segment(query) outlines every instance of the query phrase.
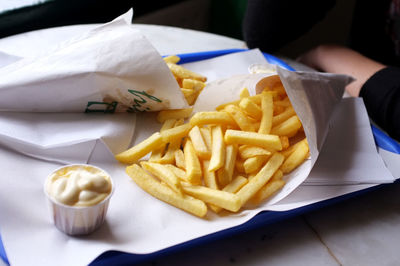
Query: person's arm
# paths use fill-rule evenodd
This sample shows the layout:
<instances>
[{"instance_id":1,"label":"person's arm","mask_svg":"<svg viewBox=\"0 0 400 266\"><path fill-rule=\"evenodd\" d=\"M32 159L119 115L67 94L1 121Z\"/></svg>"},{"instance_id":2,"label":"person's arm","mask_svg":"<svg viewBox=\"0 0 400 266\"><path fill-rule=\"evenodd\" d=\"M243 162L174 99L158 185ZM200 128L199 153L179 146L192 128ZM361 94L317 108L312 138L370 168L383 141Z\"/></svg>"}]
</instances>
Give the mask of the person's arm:
<instances>
[{"instance_id":1,"label":"person's arm","mask_svg":"<svg viewBox=\"0 0 400 266\"><path fill-rule=\"evenodd\" d=\"M390 67L370 59L355 51L345 47L334 45L322 45L313 49L299 57L298 61L317 70L332 73L352 75L356 80L345 87L349 94L355 97L360 96L363 98L367 111L371 119L388 133L393 138L400 141L400 68Z\"/></svg>"},{"instance_id":2,"label":"person's arm","mask_svg":"<svg viewBox=\"0 0 400 266\"><path fill-rule=\"evenodd\" d=\"M386 66L378 62L372 60L355 51L345 47L337 45L321 45L312 49L299 57L298 61L317 70L325 72L349 75L357 79L346 87L346 89L349 94L353 96L358 96L362 85L376 72L386 67Z\"/></svg>"}]
</instances>

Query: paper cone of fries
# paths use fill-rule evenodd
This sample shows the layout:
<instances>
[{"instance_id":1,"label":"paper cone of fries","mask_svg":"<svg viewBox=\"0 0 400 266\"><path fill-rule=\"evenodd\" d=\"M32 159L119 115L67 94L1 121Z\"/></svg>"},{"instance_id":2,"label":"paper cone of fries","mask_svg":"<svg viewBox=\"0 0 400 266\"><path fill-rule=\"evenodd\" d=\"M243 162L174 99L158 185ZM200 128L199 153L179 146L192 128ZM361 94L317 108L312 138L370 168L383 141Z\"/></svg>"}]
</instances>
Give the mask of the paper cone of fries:
<instances>
[{"instance_id":1,"label":"paper cone of fries","mask_svg":"<svg viewBox=\"0 0 400 266\"><path fill-rule=\"evenodd\" d=\"M278 88L273 90L279 94L279 90L283 90L282 93L287 96L294 111L290 116L297 116L301 122L303 131L298 131L295 136L289 136L290 145L293 146L306 137L309 151L309 157L297 167L284 175L285 186L263 203L263 207L274 204L286 197L306 179L318 157L328 132L331 117L343 96L345 86L353 80L350 76L311 72L296 72L277 67L277 71L273 73L255 73L251 74L237 75L224 79L217 80L208 84L194 106L194 112L208 111L214 109L226 111L226 106L232 103L241 107L240 100L243 96L241 94L244 88L247 88L250 96L260 95L264 91L269 88ZM273 127L270 132L274 133ZM284 149L281 153L285 154Z\"/></svg>"},{"instance_id":2,"label":"paper cone of fries","mask_svg":"<svg viewBox=\"0 0 400 266\"><path fill-rule=\"evenodd\" d=\"M0 111L37 112L129 112L152 111L173 108L185 108L187 104L173 75L158 53L144 36L130 25L132 10L124 15L110 22L72 39L60 45L54 50L35 58L22 59L0 69Z\"/></svg>"}]
</instances>

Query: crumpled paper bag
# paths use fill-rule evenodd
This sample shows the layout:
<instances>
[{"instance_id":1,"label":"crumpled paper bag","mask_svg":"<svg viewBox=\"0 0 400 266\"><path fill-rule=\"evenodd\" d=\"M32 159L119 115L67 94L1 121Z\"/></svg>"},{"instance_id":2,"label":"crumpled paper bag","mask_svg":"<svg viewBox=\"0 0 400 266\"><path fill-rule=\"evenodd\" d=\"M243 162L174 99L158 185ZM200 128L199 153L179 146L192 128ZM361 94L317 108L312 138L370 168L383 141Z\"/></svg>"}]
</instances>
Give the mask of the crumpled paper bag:
<instances>
[{"instance_id":1,"label":"crumpled paper bag","mask_svg":"<svg viewBox=\"0 0 400 266\"><path fill-rule=\"evenodd\" d=\"M0 111L35 112L126 112L155 111L163 109L174 109L187 107L187 103L183 96L175 79L160 55L146 38L130 24L133 11L130 11L112 21L63 43L55 49L35 58L28 58L19 60L0 69Z\"/></svg>"},{"instance_id":2,"label":"crumpled paper bag","mask_svg":"<svg viewBox=\"0 0 400 266\"><path fill-rule=\"evenodd\" d=\"M194 108L194 112L214 110L219 105L239 99L240 92L244 87L249 90L250 95L255 95L262 92L263 88L267 86L273 87L275 83L282 82L288 96L297 114L303 125L304 130L310 149L310 158L292 172L284 176L286 183L282 189L262 204L264 207L272 205L286 197L301 184L304 182L309 175L318 157L329 130L330 120L336 108L341 101L343 96L345 86L351 82L353 78L346 75L342 75L312 72L298 72L290 71L278 66L272 68L270 64L265 64L268 73L255 73L249 65L249 74L235 75L210 82L204 89L198 98ZM256 50L242 53L251 53L250 57L255 57L253 54L258 54L262 57L260 51ZM210 64L204 60L203 62L198 62L196 68L201 68L201 64ZM258 63L257 68L261 67Z\"/></svg>"}]
</instances>

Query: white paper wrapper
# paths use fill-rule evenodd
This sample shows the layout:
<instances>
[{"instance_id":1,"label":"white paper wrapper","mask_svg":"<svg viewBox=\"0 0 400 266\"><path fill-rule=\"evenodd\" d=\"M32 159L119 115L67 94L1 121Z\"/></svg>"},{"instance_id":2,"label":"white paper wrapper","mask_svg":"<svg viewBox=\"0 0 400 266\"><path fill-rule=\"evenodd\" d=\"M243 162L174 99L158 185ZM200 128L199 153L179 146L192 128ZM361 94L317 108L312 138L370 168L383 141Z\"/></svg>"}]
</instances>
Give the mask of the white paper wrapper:
<instances>
[{"instance_id":1,"label":"white paper wrapper","mask_svg":"<svg viewBox=\"0 0 400 266\"><path fill-rule=\"evenodd\" d=\"M141 33L130 25L132 10L126 14L113 21L67 41L54 50L48 53L32 59L23 59L4 67L0 69L0 111L35 112L134 112L184 108L187 104L174 77L156 50Z\"/></svg>"},{"instance_id":2,"label":"white paper wrapper","mask_svg":"<svg viewBox=\"0 0 400 266\"><path fill-rule=\"evenodd\" d=\"M239 99L240 92L244 87L249 90L250 95L254 95L261 92L265 86L273 87L275 83L282 81L288 96L296 112L302 123L310 148L310 158L292 172L284 177L286 183L284 187L267 201L263 203L263 207L272 205L278 202L287 196L302 183L306 180L313 166L317 159L323 143L328 132L330 119L336 107L341 100L343 95L345 86L353 80L350 76L307 72L297 72L289 71L278 66L275 73L271 70L275 68L266 65L265 69L269 69L268 73L261 73L238 75L214 81L208 84L198 98L194 108L194 112L215 110L216 106Z\"/></svg>"}]
</instances>

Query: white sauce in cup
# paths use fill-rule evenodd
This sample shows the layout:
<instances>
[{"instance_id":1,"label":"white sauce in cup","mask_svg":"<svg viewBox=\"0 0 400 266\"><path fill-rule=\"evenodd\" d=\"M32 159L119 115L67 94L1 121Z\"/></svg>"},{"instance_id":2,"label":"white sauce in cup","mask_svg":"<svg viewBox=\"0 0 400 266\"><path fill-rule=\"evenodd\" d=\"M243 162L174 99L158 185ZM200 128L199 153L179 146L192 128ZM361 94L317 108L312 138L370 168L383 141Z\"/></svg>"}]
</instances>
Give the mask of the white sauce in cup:
<instances>
[{"instance_id":1,"label":"white sauce in cup","mask_svg":"<svg viewBox=\"0 0 400 266\"><path fill-rule=\"evenodd\" d=\"M47 181L46 188L48 195L58 202L65 205L79 207L93 206L104 200L112 191L112 185L110 176L105 172L98 168L88 165L73 165L62 168L50 175Z\"/></svg>"}]
</instances>

